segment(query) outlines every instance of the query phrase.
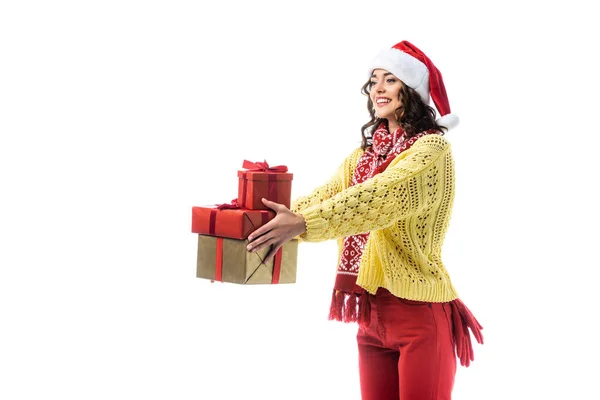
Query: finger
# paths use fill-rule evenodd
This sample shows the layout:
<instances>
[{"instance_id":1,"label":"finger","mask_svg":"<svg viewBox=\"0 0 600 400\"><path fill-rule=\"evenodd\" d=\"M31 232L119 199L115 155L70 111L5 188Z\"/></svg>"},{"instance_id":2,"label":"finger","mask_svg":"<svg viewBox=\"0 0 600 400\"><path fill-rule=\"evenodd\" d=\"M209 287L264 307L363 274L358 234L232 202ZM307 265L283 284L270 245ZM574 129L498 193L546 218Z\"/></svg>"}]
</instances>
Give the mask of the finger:
<instances>
[{"instance_id":1,"label":"finger","mask_svg":"<svg viewBox=\"0 0 600 400\"><path fill-rule=\"evenodd\" d=\"M252 245L252 241L268 232L272 229L273 225L273 220L269 221L269 222L262 226L257 229L250 234L247 239Z\"/></svg>"},{"instance_id":2,"label":"finger","mask_svg":"<svg viewBox=\"0 0 600 400\"><path fill-rule=\"evenodd\" d=\"M274 243L271 249L265 258L264 261L265 264L269 262L275 255L277 252L282 246L282 244L280 243L276 244Z\"/></svg>"},{"instance_id":3,"label":"finger","mask_svg":"<svg viewBox=\"0 0 600 400\"><path fill-rule=\"evenodd\" d=\"M274 236L272 234L271 236L270 231L258 237L254 238L251 242L249 241L246 246L248 251L250 251L262 243L270 239L270 238Z\"/></svg>"},{"instance_id":4,"label":"finger","mask_svg":"<svg viewBox=\"0 0 600 400\"><path fill-rule=\"evenodd\" d=\"M262 200L263 204L270 208L278 213L282 211L287 210L287 208L285 205L274 202L266 199L267 198L264 198L260 199Z\"/></svg>"},{"instance_id":5,"label":"finger","mask_svg":"<svg viewBox=\"0 0 600 400\"><path fill-rule=\"evenodd\" d=\"M255 252L263 248L272 244L272 243L275 239L271 237L264 236L256 240L256 243L247 246L247 250L253 252Z\"/></svg>"}]
</instances>

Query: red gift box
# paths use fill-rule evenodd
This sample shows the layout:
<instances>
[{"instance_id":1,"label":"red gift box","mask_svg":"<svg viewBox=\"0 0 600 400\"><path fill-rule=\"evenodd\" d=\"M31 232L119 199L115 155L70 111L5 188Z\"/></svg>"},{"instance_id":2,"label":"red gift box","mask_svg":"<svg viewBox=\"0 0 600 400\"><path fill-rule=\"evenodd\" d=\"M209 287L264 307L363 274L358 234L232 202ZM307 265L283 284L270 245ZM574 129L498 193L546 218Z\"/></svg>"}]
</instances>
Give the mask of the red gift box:
<instances>
[{"instance_id":1,"label":"red gift box","mask_svg":"<svg viewBox=\"0 0 600 400\"><path fill-rule=\"evenodd\" d=\"M291 204L291 189L293 174L287 172L287 167L282 165L281 166L269 167L266 161L256 163L245 160L243 164L244 171L238 171L239 184L238 185L238 196L237 200L241 207L253 210L271 210L261 202L262 198L284 205L289 208Z\"/></svg>"},{"instance_id":2,"label":"red gift box","mask_svg":"<svg viewBox=\"0 0 600 400\"><path fill-rule=\"evenodd\" d=\"M248 235L275 217L276 213L271 210L250 210L240 208L234 201L234 204L229 204L209 206L198 206L192 207L192 233L236 239L246 239Z\"/></svg>"}]
</instances>

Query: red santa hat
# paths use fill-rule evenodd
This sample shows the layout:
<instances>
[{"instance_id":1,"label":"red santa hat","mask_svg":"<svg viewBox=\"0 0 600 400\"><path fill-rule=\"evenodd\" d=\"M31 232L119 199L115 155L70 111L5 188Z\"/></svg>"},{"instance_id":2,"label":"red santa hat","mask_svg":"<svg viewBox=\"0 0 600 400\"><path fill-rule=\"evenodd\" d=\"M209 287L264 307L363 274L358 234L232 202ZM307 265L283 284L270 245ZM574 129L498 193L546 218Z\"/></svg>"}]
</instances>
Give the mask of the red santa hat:
<instances>
[{"instance_id":1,"label":"red santa hat","mask_svg":"<svg viewBox=\"0 0 600 400\"><path fill-rule=\"evenodd\" d=\"M451 113L448 98L441 74L430 59L420 50L415 46L407 41L401 41L391 48L382 50L371 62L369 72L370 77L374 69L384 69L392 73L409 87L416 91L425 104L430 105L429 98L431 97L440 116L436 121L438 125L451 129L458 125L459 121L458 116Z\"/></svg>"}]
</instances>

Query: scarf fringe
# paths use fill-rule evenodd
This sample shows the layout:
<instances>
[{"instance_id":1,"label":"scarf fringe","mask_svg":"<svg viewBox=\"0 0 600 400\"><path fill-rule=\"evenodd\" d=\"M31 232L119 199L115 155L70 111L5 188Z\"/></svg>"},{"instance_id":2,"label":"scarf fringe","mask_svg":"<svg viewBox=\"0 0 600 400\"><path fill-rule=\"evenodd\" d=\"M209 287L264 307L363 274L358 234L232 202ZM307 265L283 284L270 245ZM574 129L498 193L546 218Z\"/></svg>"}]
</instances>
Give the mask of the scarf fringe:
<instances>
[{"instance_id":1,"label":"scarf fringe","mask_svg":"<svg viewBox=\"0 0 600 400\"><path fill-rule=\"evenodd\" d=\"M347 323L357 322L361 325L367 325L370 320L370 308L366 294L347 293L335 289L332 294L329 316L329 320L334 320Z\"/></svg>"},{"instance_id":2,"label":"scarf fringe","mask_svg":"<svg viewBox=\"0 0 600 400\"><path fill-rule=\"evenodd\" d=\"M470 329L473 335L479 344L483 344L483 336L481 332L482 326L459 298L449 303L452 309L453 329L454 343L457 356L460 360L461 365L467 367L469 366L471 361L474 361L474 353L470 336L468 329Z\"/></svg>"}]
</instances>

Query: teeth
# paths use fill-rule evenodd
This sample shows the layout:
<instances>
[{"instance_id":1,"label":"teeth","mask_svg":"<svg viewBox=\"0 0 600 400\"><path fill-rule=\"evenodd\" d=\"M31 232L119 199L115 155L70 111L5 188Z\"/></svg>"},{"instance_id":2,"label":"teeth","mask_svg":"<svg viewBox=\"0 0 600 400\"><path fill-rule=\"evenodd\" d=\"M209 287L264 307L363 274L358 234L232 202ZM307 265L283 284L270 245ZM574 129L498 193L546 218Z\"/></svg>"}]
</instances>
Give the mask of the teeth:
<instances>
[{"instance_id":1,"label":"teeth","mask_svg":"<svg viewBox=\"0 0 600 400\"><path fill-rule=\"evenodd\" d=\"M388 99L377 99L377 104L382 103L388 103L391 101Z\"/></svg>"}]
</instances>

